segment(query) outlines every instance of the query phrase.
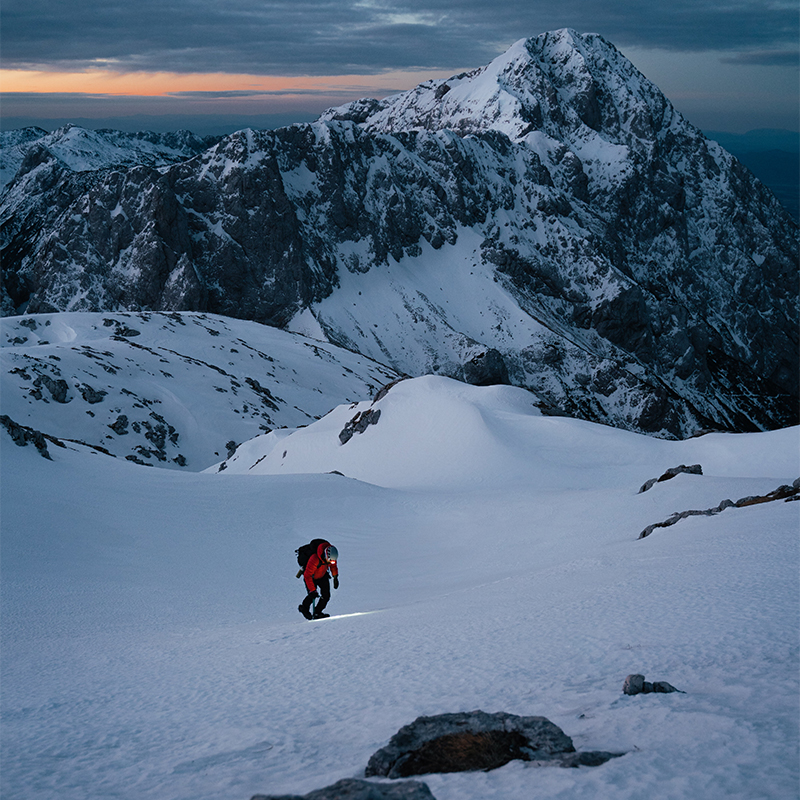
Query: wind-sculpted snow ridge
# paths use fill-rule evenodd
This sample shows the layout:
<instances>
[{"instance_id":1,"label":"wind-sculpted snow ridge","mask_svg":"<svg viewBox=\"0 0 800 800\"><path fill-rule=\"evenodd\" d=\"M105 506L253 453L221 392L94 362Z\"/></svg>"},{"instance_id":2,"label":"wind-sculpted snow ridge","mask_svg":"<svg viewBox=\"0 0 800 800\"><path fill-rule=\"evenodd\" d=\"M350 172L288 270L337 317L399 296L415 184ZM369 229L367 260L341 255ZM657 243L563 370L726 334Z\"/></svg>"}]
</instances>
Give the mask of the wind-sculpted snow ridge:
<instances>
[{"instance_id":1,"label":"wind-sculpted snow ridge","mask_svg":"<svg viewBox=\"0 0 800 800\"><path fill-rule=\"evenodd\" d=\"M0 376L4 414L13 424L33 430L18 433L20 445L40 433L143 464L200 470L232 453L238 444L268 430L309 424L347 396L356 399L372 394L396 374L363 357L322 342L249 322L193 313L123 313L105 314L73 312L2 319L0 326Z\"/></svg>"},{"instance_id":2,"label":"wind-sculpted snow ridge","mask_svg":"<svg viewBox=\"0 0 800 800\"><path fill-rule=\"evenodd\" d=\"M319 420L297 431L277 432L243 443L233 456L209 470L234 474L286 475L335 473L387 488L410 488L429 491L460 487L467 490L516 487L522 492L535 485L538 490L607 489L629 484L634 495L638 490L645 465L656 462L664 465L685 459L702 463L705 476L735 476L754 473L786 481L795 479L797 427L762 433L755 437L719 433L679 442L663 440L574 419L542 415L529 391L509 386L475 387L437 375L400 381L373 400L339 406Z\"/></svg>"},{"instance_id":3,"label":"wind-sculpted snow ridge","mask_svg":"<svg viewBox=\"0 0 800 800\"><path fill-rule=\"evenodd\" d=\"M268 131L239 131L197 156L177 163L75 172L63 161L32 149L0 202L0 243L5 266L4 313L64 310L199 310L254 320L324 338L411 375L442 374L477 384L508 383L534 391L541 409L665 437L685 437L706 429L750 431L782 427L798 422L798 227L767 189L719 145L705 138L610 44L597 35L561 30L522 40L488 66L379 101L365 100L328 112L316 123Z\"/></svg>"}]
</instances>

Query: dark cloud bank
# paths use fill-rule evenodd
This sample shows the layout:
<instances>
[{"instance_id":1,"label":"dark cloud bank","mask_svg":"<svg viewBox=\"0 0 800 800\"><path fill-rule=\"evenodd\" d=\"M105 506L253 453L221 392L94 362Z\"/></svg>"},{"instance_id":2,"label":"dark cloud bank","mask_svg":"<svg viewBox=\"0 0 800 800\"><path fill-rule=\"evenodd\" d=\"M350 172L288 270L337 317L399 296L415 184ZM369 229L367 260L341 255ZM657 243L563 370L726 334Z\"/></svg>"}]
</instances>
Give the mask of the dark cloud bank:
<instances>
[{"instance_id":1,"label":"dark cloud bank","mask_svg":"<svg viewBox=\"0 0 800 800\"><path fill-rule=\"evenodd\" d=\"M399 69L441 69L484 64L517 39L564 26L598 33L618 45L683 51L717 51L740 63L781 64L797 62L798 14L795 1L762 0L722 3L711 0L679 0L668 3L630 0L609 4L591 0L565 0L557 5L541 0L507 0L492 4L481 0L406 0L401 4L376 0L270 0L232 0L223 4L215 0L140 0L135 3L112 0L82 0L79 4L54 0L5 0L2 9L2 48L4 67L73 69L107 65L127 70L240 73L285 75L366 74Z\"/></svg>"}]
</instances>

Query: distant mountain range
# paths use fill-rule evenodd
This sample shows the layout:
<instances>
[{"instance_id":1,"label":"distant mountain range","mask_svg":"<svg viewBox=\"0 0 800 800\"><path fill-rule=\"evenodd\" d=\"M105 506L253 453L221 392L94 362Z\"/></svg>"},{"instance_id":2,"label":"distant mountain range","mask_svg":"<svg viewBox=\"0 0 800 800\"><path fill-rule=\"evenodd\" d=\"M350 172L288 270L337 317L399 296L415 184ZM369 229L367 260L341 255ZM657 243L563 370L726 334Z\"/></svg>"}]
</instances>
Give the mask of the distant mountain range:
<instances>
[{"instance_id":1,"label":"distant mountain range","mask_svg":"<svg viewBox=\"0 0 800 800\"><path fill-rule=\"evenodd\" d=\"M265 131L245 130L223 138L88 131L73 127L54 132L18 131L5 141L2 169L9 181L0 200L0 246L3 258L3 314L63 311L201 311L254 320L332 342L408 375L439 373L475 383L510 383L531 389L543 409L664 436L688 436L702 429L757 430L796 423L798 402L798 225L770 190L726 150L696 129L612 45L597 35L561 30L522 40L488 66L378 101L364 100L327 112L315 123Z\"/></svg>"}]
</instances>

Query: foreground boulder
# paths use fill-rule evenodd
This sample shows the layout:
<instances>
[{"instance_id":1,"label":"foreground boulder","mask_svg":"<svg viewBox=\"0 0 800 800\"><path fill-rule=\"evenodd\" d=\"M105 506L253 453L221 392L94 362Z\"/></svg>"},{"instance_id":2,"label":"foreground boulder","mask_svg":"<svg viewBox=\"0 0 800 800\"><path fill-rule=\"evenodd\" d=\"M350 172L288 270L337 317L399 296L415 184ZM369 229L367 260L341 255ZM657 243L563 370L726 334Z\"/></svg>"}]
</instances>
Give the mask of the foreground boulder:
<instances>
[{"instance_id":1,"label":"foreground boulder","mask_svg":"<svg viewBox=\"0 0 800 800\"><path fill-rule=\"evenodd\" d=\"M435 800L434 796L430 791L426 784L415 781L409 781L393 784L378 784L356 779L344 779L328 787L313 791L305 796L291 795L255 795L250 800Z\"/></svg>"},{"instance_id":2,"label":"foreground boulder","mask_svg":"<svg viewBox=\"0 0 800 800\"><path fill-rule=\"evenodd\" d=\"M623 753L591 752L577 753L570 738L557 726L543 717L522 717L501 712L491 714L479 711L416 718L414 722L400 729L386 746L372 756L366 770L366 776L405 777L424 774L496 769L512 760L518 760L563 766L596 766Z\"/></svg>"}]
</instances>

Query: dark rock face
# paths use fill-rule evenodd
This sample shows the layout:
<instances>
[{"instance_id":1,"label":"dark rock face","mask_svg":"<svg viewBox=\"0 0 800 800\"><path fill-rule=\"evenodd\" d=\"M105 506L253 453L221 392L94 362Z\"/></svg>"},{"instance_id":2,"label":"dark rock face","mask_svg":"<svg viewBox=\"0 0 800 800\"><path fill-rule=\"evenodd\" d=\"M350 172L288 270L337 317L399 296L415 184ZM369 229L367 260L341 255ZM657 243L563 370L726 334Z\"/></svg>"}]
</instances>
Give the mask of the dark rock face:
<instances>
[{"instance_id":1,"label":"dark rock face","mask_svg":"<svg viewBox=\"0 0 800 800\"><path fill-rule=\"evenodd\" d=\"M16 445L21 447L25 447L30 443L32 443L41 456L49 460L52 460L48 450L46 437L40 431L18 424L7 415L3 414L0 418L0 424L7 432Z\"/></svg>"},{"instance_id":2,"label":"dark rock face","mask_svg":"<svg viewBox=\"0 0 800 800\"><path fill-rule=\"evenodd\" d=\"M202 310L287 327L304 314L314 318L315 332L410 375L436 372L479 384L506 382L531 389L545 406L570 415L662 436L683 437L705 428L746 431L785 426L798 422L798 227L766 188L717 144L706 139L614 47L597 36L558 31L519 43L489 67L443 81L432 81L385 101L362 101L327 113L316 123L269 131L241 131L176 164L157 166L151 158L74 172L52 142L30 142L0 203L0 245L3 261L2 313L65 310ZM473 273L489 277L474 296L467 280Z\"/></svg>"},{"instance_id":3,"label":"dark rock face","mask_svg":"<svg viewBox=\"0 0 800 800\"><path fill-rule=\"evenodd\" d=\"M343 779L332 785L323 789L313 791L304 796L292 795L255 795L250 800L436 800L425 783L413 781L408 781L392 784L379 784L357 779Z\"/></svg>"},{"instance_id":4,"label":"dark rock face","mask_svg":"<svg viewBox=\"0 0 800 800\"><path fill-rule=\"evenodd\" d=\"M475 733L467 732L448 734L424 743L390 771L393 776L405 777L414 775L495 769L515 759L528 760L526 750L528 740L518 731L493 730Z\"/></svg>"},{"instance_id":5,"label":"dark rock face","mask_svg":"<svg viewBox=\"0 0 800 800\"><path fill-rule=\"evenodd\" d=\"M423 774L495 769L515 759L568 766L598 765L621 753L576 753L571 739L559 728L544 717L521 717L500 712L494 714L474 712L446 714L430 717L421 717L398 731L386 746L372 756L366 770L366 776L406 777Z\"/></svg>"},{"instance_id":6,"label":"dark rock face","mask_svg":"<svg viewBox=\"0 0 800 800\"><path fill-rule=\"evenodd\" d=\"M508 371L502 354L494 348L490 348L485 351L481 352L464 362L463 367L463 380L467 383L474 385L483 386L502 384L509 384Z\"/></svg>"},{"instance_id":7,"label":"dark rock face","mask_svg":"<svg viewBox=\"0 0 800 800\"><path fill-rule=\"evenodd\" d=\"M339 434L340 443L344 445L356 434L364 433L367 429L369 425L373 425L378 423L381 413L381 409L367 409L366 411L360 412L353 417L345 426Z\"/></svg>"}]
</instances>

